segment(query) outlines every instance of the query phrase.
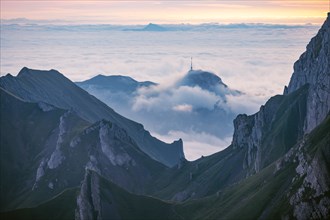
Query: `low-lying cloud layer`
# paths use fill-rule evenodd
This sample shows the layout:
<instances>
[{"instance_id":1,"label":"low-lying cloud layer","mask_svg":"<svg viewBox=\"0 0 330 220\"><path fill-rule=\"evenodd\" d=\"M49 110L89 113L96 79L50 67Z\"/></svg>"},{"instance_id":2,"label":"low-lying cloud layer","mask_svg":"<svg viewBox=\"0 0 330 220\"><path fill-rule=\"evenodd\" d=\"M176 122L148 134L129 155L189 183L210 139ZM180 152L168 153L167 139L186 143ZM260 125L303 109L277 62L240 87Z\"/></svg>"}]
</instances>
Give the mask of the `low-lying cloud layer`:
<instances>
[{"instance_id":1,"label":"low-lying cloud layer","mask_svg":"<svg viewBox=\"0 0 330 220\"><path fill-rule=\"evenodd\" d=\"M82 81L98 74L111 75L117 74L130 76L140 81L150 80L162 85L148 90L139 90L133 100L124 94L108 95L100 92L99 97L106 97L108 103L124 103L125 108L119 105L111 105L116 111L144 124L154 134L159 134L163 137L174 138L173 131L184 136L185 153L191 158L196 158L214 149L223 149L221 143L229 143L225 137L218 137L210 131L193 129L199 121L211 124L210 130L214 130L223 121L210 113L216 103L221 104L222 100L214 94L196 87L171 87L173 83L186 74L190 67L190 57L193 57L193 62L194 69L208 70L218 74L229 87L244 92L239 96L226 94L226 106L223 110L234 114L243 113L254 113L270 97L276 94L282 93L284 85L288 83L292 70L293 63L305 49L305 45L316 32L319 27L315 26L277 26L257 24L253 25L234 25L222 27L218 25L202 25L196 26L186 25L168 26L172 31L159 32L123 31L127 27L94 25L75 25L25 25L1 24L1 53L0 62L1 76L9 72L15 75L24 66L37 69L57 69L73 81ZM209 122L197 115L194 121L183 130L177 129L181 127L180 121L192 116L197 108L203 108L206 114L210 115ZM162 129L164 120L173 128ZM166 115L162 114L165 110L174 113ZM194 139L200 135L205 138L198 140ZM144 117L137 112L146 112ZM213 137L217 137L217 141L210 141ZM144 123L146 116L150 120ZM165 139L170 143L174 140ZM228 122L231 127L233 122Z\"/></svg>"},{"instance_id":2,"label":"low-lying cloud layer","mask_svg":"<svg viewBox=\"0 0 330 220\"><path fill-rule=\"evenodd\" d=\"M159 111L167 111L172 109L177 111L181 111L194 108L196 109L201 108L212 110L214 106L221 98L215 94L205 90L203 90L199 87L180 86L180 87L169 88L169 89L161 92L156 95L152 94L151 96L148 95L149 91L144 93L145 89L139 91L137 96L134 101L133 110L138 111L142 109L149 110L151 109Z\"/></svg>"}]
</instances>

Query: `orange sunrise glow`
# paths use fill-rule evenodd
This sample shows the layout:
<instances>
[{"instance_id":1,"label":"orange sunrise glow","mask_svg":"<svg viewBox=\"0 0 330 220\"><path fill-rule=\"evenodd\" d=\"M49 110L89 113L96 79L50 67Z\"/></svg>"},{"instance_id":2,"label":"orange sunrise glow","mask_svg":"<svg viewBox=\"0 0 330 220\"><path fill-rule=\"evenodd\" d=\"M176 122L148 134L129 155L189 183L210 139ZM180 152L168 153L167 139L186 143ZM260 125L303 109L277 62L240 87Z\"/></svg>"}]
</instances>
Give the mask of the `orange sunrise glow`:
<instances>
[{"instance_id":1,"label":"orange sunrise glow","mask_svg":"<svg viewBox=\"0 0 330 220\"><path fill-rule=\"evenodd\" d=\"M190 23L194 24L208 22L230 23L241 22L285 23L321 23L328 9L328 0L310 1L286 1L282 0L264 1L5 1L1 1L1 19L7 19L24 18L36 20L56 20L75 23L101 23L124 24L142 24L147 22L168 23Z\"/></svg>"}]
</instances>

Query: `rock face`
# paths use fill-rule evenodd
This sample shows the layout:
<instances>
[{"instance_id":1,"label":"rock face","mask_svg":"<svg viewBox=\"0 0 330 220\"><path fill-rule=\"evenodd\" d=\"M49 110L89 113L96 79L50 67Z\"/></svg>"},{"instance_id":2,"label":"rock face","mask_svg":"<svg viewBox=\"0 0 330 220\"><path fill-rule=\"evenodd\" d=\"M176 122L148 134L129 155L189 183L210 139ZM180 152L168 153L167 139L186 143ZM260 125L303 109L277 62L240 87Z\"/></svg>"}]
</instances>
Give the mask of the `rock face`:
<instances>
[{"instance_id":1,"label":"rock face","mask_svg":"<svg viewBox=\"0 0 330 220\"><path fill-rule=\"evenodd\" d=\"M76 210L75 219L79 220L96 219L102 219L100 214L101 214L99 186L99 179L97 175L93 175L90 171L86 170L85 176L83 181L81 185L80 193L77 198L77 206Z\"/></svg>"},{"instance_id":2,"label":"rock face","mask_svg":"<svg viewBox=\"0 0 330 220\"><path fill-rule=\"evenodd\" d=\"M324 120L330 109L330 13L328 13L328 17L315 37L311 39L310 43L307 46L306 50L294 64L294 71L288 86L284 93L287 94L294 92L305 84L309 84L309 89L307 101L308 106L306 119L303 132L308 133Z\"/></svg>"},{"instance_id":3,"label":"rock face","mask_svg":"<svg viewBox=\"0 0 330 220\"><path fill-rule=\"evenodd\" d=\"M330 178L329 173L323 171L328 165L324 163L323 159L319 152L312 158L305 152L306 146L305 140L302 140L297 147L298 154L296 156L298 163L296 170L297 175L293 178L293 184L299 184L299 182L302 182L299 188L291 193L289 197L289 201L293 208L293 215L298 219L326 219L330 214L329 210L330 204L330 197L325 195L329 190ZM329 150L321 152L329 157Z\"/></svg>"},{"instance_id":4,"label":"rock face","mask_svg":"<svg viewBox=\"0 0 330 220\"><path fill-rule=\"evenodd\" d=\"M252 168L252 172L257 172L260 170L261 156L261 147L264 136L269 130L271 124L275 117L275 113L278 109L280 105L281 97L275 97L270 100L263 106L260 109L257 113L251 116L243 115L239 115L234 121L234 126L235 130L234 132L232 144L234 149L239 148L248 149L243 163L243 168Z\"/></svg>"},{"instance_id":5,"label":"rock face","mask_svg":"<svg viewBox=\"0 0 330 220\"><path fill-rule=\"evenodd\" d=\"M277 96L273 97L255 114L250 116L244 115L239 115L234 121L235 130L232 143L233 149L242 149L245 153L245 158L242 165L243 169L247 169L249 175L259 172L263 168L267 166L274 161L285 154L303 135L303 125L306 117L307 105L307 98L308 87L304 86L290 95L284 96Z\"/></svg>"},{"instance_id":6,"label":"rock face","mask_svg":"<svg viewBox=\"0 0 330 220\"><path fill-rule=\"evenodd\" d=\"M273 147L280 148L272 143L267 136L274 135L275 130L274 125L281 123L280 114L287 114L289 110L294 111L294 115L287 118L292 121L281 129L291 128L293 126L298 126L294 129L290 129L289 133L294 139L291 144L287 144L282 154L291 148L304 134L308 133L312 130L324 120L330 110L330 20L329 16L317 34L308 45L306 50L294 65L294 72L292 76L288 87L285 88L284 95L271 98L256 114L250 116L244 115L239 115L234 121L234 127L235 129L232 144L234 148L241 148L246 149L247 153L243 165L244 169L249 168L252 172L257 172L267 164L263 164L261 160L267 160L274 161L277 157L267 157L267 151L272 151Z\"/></svg>"}]
</instances>

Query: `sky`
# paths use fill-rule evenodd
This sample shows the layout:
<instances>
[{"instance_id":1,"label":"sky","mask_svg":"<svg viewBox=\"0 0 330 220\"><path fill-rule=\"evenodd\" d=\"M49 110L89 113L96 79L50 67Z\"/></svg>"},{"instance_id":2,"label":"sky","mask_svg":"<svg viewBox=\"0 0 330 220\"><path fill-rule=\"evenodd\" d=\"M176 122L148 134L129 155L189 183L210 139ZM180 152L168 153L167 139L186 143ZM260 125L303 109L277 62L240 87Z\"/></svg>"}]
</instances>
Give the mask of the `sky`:
<instances>
[{"instance_id":1,"label":"sky","mask_svg":"<svg viewBox=\"0 0 330 220\"><path fill-rule=\"evenodd\" d=\"M242 1L238 0L226 1L164 1L94 1L81 1L77 0L69 1L64 0L28 1L1 0L1 19L7 19L24 18L36 20L50 20L59 22L80 23L142 24L152 22L163 24L166 23L190 23L194 24L208 22L232 23L243 22L284 23L321 23L328 9L328 0L272 0Z\"/></svg>"}]
</instances>

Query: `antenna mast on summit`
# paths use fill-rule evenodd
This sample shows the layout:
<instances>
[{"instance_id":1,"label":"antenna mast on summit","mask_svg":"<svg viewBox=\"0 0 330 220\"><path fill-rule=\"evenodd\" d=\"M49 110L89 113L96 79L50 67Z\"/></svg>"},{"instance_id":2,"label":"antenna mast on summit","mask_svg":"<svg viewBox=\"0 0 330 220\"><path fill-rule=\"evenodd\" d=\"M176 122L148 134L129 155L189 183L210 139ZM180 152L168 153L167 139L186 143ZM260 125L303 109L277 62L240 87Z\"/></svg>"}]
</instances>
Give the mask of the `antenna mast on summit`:
<instances>
[{"instance_id":1,"label":"antenna mast on summit","mask_svg":"<svg viewBox=\"0 0 330 220\"><path fill-rule=\"evenodd\" d=\"M191 58L191 66L190 70L193 70L192 60L192 56Z\"/></svg>"}]
</instances>

